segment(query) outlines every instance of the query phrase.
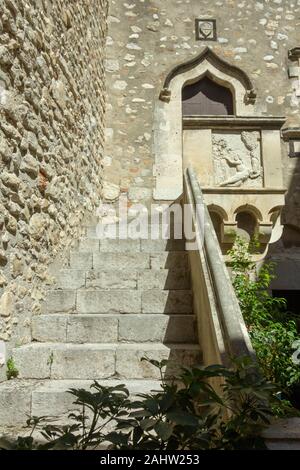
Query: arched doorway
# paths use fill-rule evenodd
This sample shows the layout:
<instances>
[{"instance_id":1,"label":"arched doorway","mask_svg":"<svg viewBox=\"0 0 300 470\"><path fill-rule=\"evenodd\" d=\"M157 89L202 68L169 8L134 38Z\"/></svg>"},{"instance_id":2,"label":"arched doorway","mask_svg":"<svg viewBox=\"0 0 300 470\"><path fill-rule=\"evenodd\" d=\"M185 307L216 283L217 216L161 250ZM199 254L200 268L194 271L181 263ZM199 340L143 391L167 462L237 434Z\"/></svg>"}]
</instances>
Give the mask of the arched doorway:
<instances>
[{"instance_id":1,"label":"arched doorway","mask_svg":"<svg viewBox=\"0 0 300 470\"><path fill-rule=\"evenodd\" d=\"M273 230L272 210L284 205L284 192L281 165L281 153L280 130L285 121L283 117L261 116L260 106L256 107L256 96L251 81L245 72L237 67L227 63L215 54L211 49L207 48L197 58L176 67L168 74L156 106L154 120L154 144L155 164L154 169L155 185L153 199L163 201L175 201L183 195L183 174L186 167L192 165L198 176L206 204L221 207L226 217L223 217L222 242L227 245L232 243L241 223L245 222L248 230L253 231L252 221L238 220L235 218L237 207L253 207L258 209L261 215L257 229L261 243L268 244Z\"/></svg>"},{"instance_id":2,"label":"arched doorway","mask_svg":"<svg viewBox=\"0 0 300 470\"><path fill-rule=\"evenodd\" d=\"M184 86L182 90L182 112L183 116L196 115L234 115L234 102L232 93L229 88L222 86L215 82L207 76L194 83Z\"/></svg>"},{"instance_id":3,"label":"arched doorway","mask_svg":"<svg viewBox=\"0 0 300 470\"><path fill-rule=\"evenodd\" d=\"M214 115L223 115L232 116L232 112L237 116L246 117L254 114L254 107L255 95L252 84L247 75L241 69L227 63L220 58L210 49L206 48L199 56L188 62L176 67L168 75L156 106L154 118L154 148L155 158L154 175L156 184L153 196L155 200L175 200L182 195L183 185L183 165L182 144L183 134L182 111L185 107L184 102L189 100L193 107L198 107L195 101L200 100L203 105L203 109L213 109L218 112ZM186 94L183 101L182 92Z\"/></svg>"}]
</instances>

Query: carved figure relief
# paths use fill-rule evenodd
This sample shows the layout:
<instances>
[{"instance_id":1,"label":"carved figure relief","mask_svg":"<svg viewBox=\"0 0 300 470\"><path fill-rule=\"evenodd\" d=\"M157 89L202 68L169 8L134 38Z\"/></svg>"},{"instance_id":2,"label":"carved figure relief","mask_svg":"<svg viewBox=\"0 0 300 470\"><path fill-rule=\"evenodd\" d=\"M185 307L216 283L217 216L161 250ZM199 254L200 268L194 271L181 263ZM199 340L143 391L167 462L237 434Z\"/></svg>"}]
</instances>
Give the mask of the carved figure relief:
<instances>
[{"instance_id":1,"label":"carved figure relief","mask_svg":"<svg viewBox=\"0 0 300 470\"><path fill-rule=\"evenodd\" d=\"M262 187L262 176L260 138L260 133L256 131L244 131L234 133L214 132L212 137L213 143L213 154L215 177L215 182L217 186L226 187L226 186L235 187L243 186L252 187Z\"/></svg>"}]
</instances>

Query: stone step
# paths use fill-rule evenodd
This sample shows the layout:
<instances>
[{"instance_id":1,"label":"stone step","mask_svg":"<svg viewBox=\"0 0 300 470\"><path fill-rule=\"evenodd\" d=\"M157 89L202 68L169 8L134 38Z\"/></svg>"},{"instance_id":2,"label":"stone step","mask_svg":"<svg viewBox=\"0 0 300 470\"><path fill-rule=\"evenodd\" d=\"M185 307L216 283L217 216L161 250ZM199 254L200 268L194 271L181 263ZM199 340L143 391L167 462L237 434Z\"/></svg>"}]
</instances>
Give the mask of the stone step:
<instances>
[{"instance_id":1,"label":"stone step","mask_svg":"<svg viewBox=\"0 0 300 470\"><path fill-rule=\"evenodd\" d=\"M187 269L181 268L168 269L149 269L140 271L136 270L127 271L123 270L116 271L108 270L110 271L94 270L86 271L70 269L63 269L57 273L55 288L70 290L83 288L114 289L130 289L147 290L151 289L172 290L182 290L190 288L190 273Z\"/></svg>"},{"instance_id":2,"label":"stone step","mask_svg":"<svg viewBox=\"0 0 300 470\"><path fill-rule=\"evenodd\" d=\"M33 343L13 349L13 357L20 379L85 379L90 380L103 378L152 379L159 379L159 372L153 365L141 360L144 356L158 361L163 360L169 360L165 377L176 376L182 366L188 366L201 363L201 353L198 344L170 344L166 345L158 343L141 343L131 344L113 343L97 345L93 344L86 344Z\"/></svg>"},{"instance_id":3,"label":"stone step","mask_svg":"<svg viewBox=\"0 0 300 470\"><path fill-rule=\"evenodd\" d=\"M157 289L145 291L135 290L111 290L105 291L88 289L77 291L76 311L81 314L102 313L155 313L193 313L192 298L192 294L190 290L159 290ZM57 298L55 298L55 303L53 308L57 306ZM56 312L61 312L61 310L56 310ZM51 313L55 313L53 309Z\"/></svg>"},{"instance_id":4,"label":"stone step","mask_svg":"<svg viewBox=\"0 0 300 470\"><path fill-rule=\"evenodd\" d=\"M72 289L59 289L55 290L47 290L45 300L42 305L42 313L72 313L76 311L76 290Z\"/></svg>"},{"instance_id":5,"label":"stone step","mask_svg":"<svg viewBox=\"0 0 300 470\"><path fill-rule=\"evenodd\" d=\"M74 397L70 394L66 392L72 388L90 390L90 387L93 383L93 381L83 380L45 380L44 383L34 388L32 392L32 407L31 412L32 416L56 416L66 414L79 408L74 403ZM130 394L134 396L140 393L148 393L152 391L159 391L161 388L160 382L156 380L108 380L99 379L98 381L102 386L111 387L117 386L123 384L128 390Z\"/></svg>"},{"instance_id":6,"label":"stone step","mask_svg":"<svg viewBox=\"0 0 300 470\"><path fill-rule=\"evenodd\" d=\"M79 314L95 314L118 313L141 313L142 309L142 292L137 290L110 290L104 291L92 289L77 290L77 300L76 309Z\"/></svg>"},{"instance_id":7,"label":"stone step","mask_svg":"<svg viewBox=\"0 0 300 470\"><path fill-rule=\"evenodd\" d=\"M119 324L119 341L131 343L144 342L158 342L171 344L182 343L189 343L194 344L198 343L197 338L197 328L195 316L186 314L184 315L177 315L147 314L146 316L142 314L143 315L125 315L120 317Z\"/></svg>"},{"instance_id":8,"label":"stone step","mask_svg":"<svg viewBox=\"0 0 300 470\"><path fill-rule=\"evenodd\" d=\"M78 410L77 406L73 404L74 400L73 396L66 391L72 388L89 390L94 380L53 380L47 379L42 381L36 380L18 380L5 381L0 384L0 436L2 431L7 434L8 428L19 429L25 426L29 416L40 416L58 417L62 415L68 415L71 411ZM111 387L124 384L132 397L139 393L147 393L160 390L160 382L156 380L109 380L98 378L98 382L103 386Z\"/></svg>"},{"instance_id":9,"label":"stone step","mask_svg":"<svg viewBox=\"0 0 300 470\"><path fill-rule=\"evenodd\" d=\"M177 267L179 268L167 269L155 269L145 270L138 273L137 284L137 288L140 290L150 290L154 289L167 290L183 290L191 288L190 272L187 268L181 267L183 268Z\"/></svg>"},{"instance_id":10,"label":"stone step","mask_svg":"<svg viewBox=\"0 0 300 470\"><path fill-rule=\"evenodd\" d=\"M184 269L189 270L189 263L188 252L182 251L183 252L177 251L179 252L162 252L154 253L150 254L150 265L151 269Z\"/></svg>"},{"instance_id":11,"label":"stone step","mask_svg":"<svg viewBox=\"0 0 300 470\"><path fill-rule=\"evenodd\" d=\"M86 270L80 270L65 268L58 271L55 275L55 282L56 280L55 287L58 289L65 289L70 290L84 288L86 285Z\"/></svg>"},{"instance_id":12,"label":"stone step","mask_svg":"<svg viewBox=\"0 0 300 470\"><path fill-rule=\"evenodd\" d=\"M137 289L138 276L138 272L135 270L128 270L130 271L122 270L117 271L111 270L96 270L91 270L86 273L86 288L105 289L126 289L133 290Z\"/></svg>"},{"instance_id":13,"label":"stone step","mask_svg":"<svg viewBox=\"0 0 300 470\"><path fill-rule=\"evenodd\" d=\"M139 227L133 224L129 224L125 232L121 232L129 239L134 239L138 240L149 239L169 239L171 240L182 239L184 231L182 224L151 224L146 221L143 225L143 222ZM85 238L102 240L103 239L108 239L119 238L120 232L118 225L114 226L109 225L102 227L95 222L92 224L85 226Z\"/></svg>"},{"instance_id":14,"label":"stone step","mask_svg":"<svg viewBox=\"0 0 300 470\"><path fill-rule=\"evenodd\" d=\"M162 313L169 314L173 313L180 314L189 314L193 312L193 298L191 290L167 290L163 291L161 290L154 289L146 291L142 291L142 313Z\"/></svg>"},{"instance_id":15,"label":"stone step","mask_svg":"<svg viewBox=\"0 0 300 470\"><path fill-rule=\"evenodd\" d=\"M81 252L94 253L102 252L113 253L125 253L148 252L177 251L185 251L185 240L183 239L176 240L172 239L148 239L144 240L136 239L138 240L126 239L106 239L100 240L96 239L84 238L78 241L77 251Z\"/></svg>"},{"instance_id":16,"label":"stone step","mask_svg":"<svg viewBox=\"0 0 300 470\"><path fill-rule=\"evenodd\" d=\"M99 269L108 268L114 270L124 269L128 270L136 268L141 269L150 269L150 255L147 253L109 253L101 252L103 253L94 254L93 259L93 269Z\"/></svg>"},{"instance_id":17,"label":"stone step","mask_svg":"<svg viewBox=\"0 0 300 470\"><path fill-rule=\"evenodd\" d=\"M36 385L36 381L26 380L21 380L12 380L6 381L0 384L0 435L3 433L7 434L7 427L14 429L14 436L16 438L15 429L26 425L26 421L31 414L31 408L32 398L31 396L32 390Z\"/></svg>"},{"instance_id":18,"label":"stone step","mask_svg":"<svg viewBox=\"0 0 300 470\"><path fill-rule=\"evenodd\" d=\"M116 370L120 377L124 378L133 379L141 378L150 379L154 378L159 379L160 374L157 369L151 364L145 361L140 360L145 357L159 361L164 360L168 360L169 362L165 373L165 377L169 377L178 376L182 367L189 367L196 364L200 365L202 361L202 355L199 346L195 344L177 344L167 345L157 344L149 345L148 342L143 344L128 344L120 346L117 351L116 362Z\"/></svg>"},{"instance_id":19,"label":"stone step","mask_svg":"<svg viewBox=\"0 0 300 470\"><path fill-rule=\"evenodd\" d=\"M178 252L185 251L185 240L183 239L173 240L175 239L160 239L156 240L149 239L145 240L141 240L141 247L140 247L142 252L150 252L148 253L157 252Z\"/></svg>"},{"instance_id":20,"label":"stone step","mask_svg":"<svg viewBox=\"0 0 300 470\"><path fill-rule=\"evenodd\" d=\"M70 252L70 268L74 270L85 271L93 269L98 270L125 270L136 269L143 270L152 268L153 269L159 269L188 268L188 253L184 251L160 251L148 253L142 252L119 253L117 252L98 252L94 253L84 252Z\"/></svg>"},{"instance_id":21,"label":"stone step","mask_svg":"<svg viewBox=\"0 0 300 470\"><path fill-rule=\"evenodd\" d=\"M138 314L132 315L61 315L53 314L51 315L39 315L32 318L32 340L40 342L94 343L98 343L130 342L134 343L141 342L184 343L197 343L197 329L194 315L170 315L154 314L143 315Z\"/></svg>"},{"instance_id":22,"label":"stone step","mask_svg":"<svg viewBox=\"0 0 300 470\"><path fill-rule=\"evenodd\" d=\"M76 312L80 314L132 313L193 313L192 300L192 294L190 290L163 290L159 289L145 290L138 290L116 289L102 290L91 288L92 289L66 290L49 290L46 295L46 299L42 307L42 313L72 313Z\"/></svg>"}]
</instances>

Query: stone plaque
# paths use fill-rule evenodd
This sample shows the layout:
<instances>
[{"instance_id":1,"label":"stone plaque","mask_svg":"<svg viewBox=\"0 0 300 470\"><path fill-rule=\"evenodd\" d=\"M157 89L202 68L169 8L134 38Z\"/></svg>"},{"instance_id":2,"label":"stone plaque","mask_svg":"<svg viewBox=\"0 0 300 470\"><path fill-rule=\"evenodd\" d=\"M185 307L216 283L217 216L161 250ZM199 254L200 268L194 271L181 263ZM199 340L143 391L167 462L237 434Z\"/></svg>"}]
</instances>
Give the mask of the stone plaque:
<instances>
[{"instance_id":1,"label":"stone plaque","mask_svg":"<svg viewBox=\"0 0 300 470\"><path fill-rule=\"evenodd\" d=\"M216 21L215 19L196 19L196 40L206 40L215 41L217 40Z\"/></svg>"},{"instance_id":2,"label":"stone plaque","mask_svg":"<svg viewBox=\"0 0 300 470\"><path fill-rule=\"evenodd\" d=\"M263 187L263 173L261 159L261 137L259 131L224 132L220 131L214 131L212 135L214 176L216 186L223 187Z\"/></svg>"}]
</instances>

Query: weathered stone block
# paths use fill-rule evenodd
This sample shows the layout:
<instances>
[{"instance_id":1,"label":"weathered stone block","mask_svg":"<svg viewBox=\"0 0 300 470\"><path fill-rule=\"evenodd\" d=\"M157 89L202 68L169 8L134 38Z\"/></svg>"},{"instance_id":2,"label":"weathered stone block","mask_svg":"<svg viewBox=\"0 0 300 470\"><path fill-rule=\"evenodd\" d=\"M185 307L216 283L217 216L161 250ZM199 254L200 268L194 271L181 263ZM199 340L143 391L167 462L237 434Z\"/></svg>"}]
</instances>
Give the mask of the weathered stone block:
<instances>
[{"instance_id":1,"label":"weathered stone block","mask_svg":"<svg viewBox=\"0 0 300 470\"><path fill-rule=\"evenodd\" d=\"M57 288L72 289L78 289L85 286L85 271L81 270L69 269L61 269L56 275L56 286Z\"/></svg>"},{"instance_id":2,"label":"weathered stone block","mask_svg":"<svg viewBox=\"0 0 300 470\"><path fill-rule=\"evenodd\" d=\"M201 355L197 345L177 345L167 346L159 344L150 345L146 343L147 344L130 344L119 345L117 349L116 362L116 372L122 377L131 378L133 379L144 378L158 379L160 374L157 368L145 361L140 360L145 357L159 361L164 360L169 360L165 375L166 376L176 376L179 372L181 366L189 366L201 363Z\"/></svg>"},{"instance_id":3,"label":"weathered stone block","mask_svg":"<svg viewBox=\"0 0 300 470\"><path fill-rule=\"evenodd\" d=\"M36 341L43 342L62 342L66 341L66 335L67 315L54 315L44 315L34 316L32 319L32 339Z\"/></svg>"},{"instance_id":4,"label":"weathered stone block","mask_svg":"<svg viewBox=\"0 0 300 470\"><path fill-rule=\"evenodd\" d=\"M78 246L78 251L87 253L91 253L98 252L99 250L99 240L97 239L90 239L86 238L80 240Z\"/></svg>"},{"instance_id":5,"label":"weathered stone block","mask_svg":"<svg viewBox=\"0 0 300 470\"><path fill-rule=\"evenodd\" d=\"M171 290L167 291L155 290L151 290L142 292L142 312L145 313L192 313L193 309L192 302L192 295L191 291L187 290Z\"/></svg>"},{"instance_id":6,"label":"weathered stone block","mask_svg":"<svg viewBox=\"0 0 300 470\"><path fill-rule=\"evenodd\" d=\"M185 252L165 252L163 253L155 253L151 254L150 259L150 264L152 269L173 269L175 268L188 269L188 254Z\"/></svg>"},{"instance_id":7,"label":"weathered stone block","mask_svg":"<svg viewBox=\"0 0 300 470\"><path fill-rule=\"evenodd\" d=\"M86 237L90 239L97 239L99 242L99 236L97 232L97 225L90 225L92 226L87 226L85 231L86 233Z\"/></svg>"},{"instance_id":8,"label":"weathered stone block","mask_svg":"<svg viewBox=\"0 0 300 470\"><path fill-rule=\"evenodd\" d=\"M149 239L147 240L141 240L141 251L144 252L157 252L172 251L184 251L185 249L185 240L163 239L155 240Z\"/></svg>"},{"instance_id":9,"label":"weathered stone block","mask_svg":"<svg viewBox=\"0 0 300 470\"><path fill-rule=\"evenodd\" d=\"M83 345L64 345L54 350L53 357L53 361L51 369L51 379L89 379L106 378L115 374L115 347L112 345L98 345L87 344Z\"/></svg>"},{"instance_id":10,"label":"weathered stone block","mask_svg":"<svg viewBox=\"0 0 300 470\"><path fill-rule=\"evenodd\" d=\"M103 252L98 254L94 254L94 258L93 261L94 265L94 269L118 270L122 269L126 269L126 270L138 268L141 269L145 269L150 268L150 258L149 254L143 253L105 253Z\"/></svg>"},{"instance_id":11,"label":"weathered stone block","mask_svg":"<svg viewBox=\"0 0 300 470\"><path fill-rule=\"evenodd\" d=\"M131 253L140 252L140 240L123 239L102 239L104 240L100 240L100 252L115 253Z\"/></svg>"},{"instance_id":12,"label":"weathered stone block","mask_svg":"<svg viewBox=\"0 0 300 470\"><path fill-rule=\"evenodd\" d=\"M70 268L72 269L85 270L92 269L93 265L93 255L92 253L80 252L71 252L70 255Z\"/></svg>"},{"instance_id":13,"label":"weathered stone block","mask_svg":"<svg viewBox=\"0 0 300 470\"><path fill-rule=\"evenodd\" d=\"M7 426L16 427L25 425L31 410L31 391L33 384L31 383L26 383L19 381L11 381L0 384L0 426Z\"/></svg>"},{"instance_id":14,"label":"weathered stone block","mask_svg":"<svg viewBox=\"0 0 300 470\"><path fill-rule=\"evenodd\" d=\"M100 291L94 290L79 290L77 293L77 312L80 313L141 313L141 293L136 290L134 291L120 290Z\"/></svg>"},{"instance_id":15,"label":"weathered stone block","mask_svg":"<svg viewBox=\"0 0 300 470\"><path fill-rule=\"evenodd\" d=\"M137 288L137 271L132 271L120 270L115 272L113 271L100 271L92 270L87 273L86 278L86 288L113 289L128 289L132 290Z\"/></svg>"},{"instance_id":16,"label":"weathered stone block","mask_svg":"<svg viewBox=\"0 0 300 470\"><path fill-rule=\"evenodd\" d=\"M8 317L13 313L14 309L14 305L15 303L13 294L10 292L6 292L1 296L0 301L0 316L4 317Z\"/></svg>"},{"instance_id":17,"label":"weathered stone block","mask_svg":"<svg viewBox=\"0 0 300 470\"><path fill-rule=\"evenodd\" d=\"M143 290L159 289L164 290L176 290L180 289L181 290L190 288L190 274L188 270L183 268L181 269L172 269L168 270L164 269L158 270L152 269L139 272L138 277L138 289Z\"/></svg>"},{"instance_id":18,"label":"weathered stone block","mask_svg":"<svg viewBox=\"0 0 300 470\"><path fill-rule=\"evenodd\" d=\"M86 315L75 315L68 318L67 323L67 341L73 343L113 343L118 341L118 319L112 316Z\"/></svg>"},{"instance_id":19,"label":"weathered stone block","mask_svg":"<svg viewBox=\"0 0 300 470\"><path fill-rule=\"evenodd\" d=\"M162 315L158 314L154 315L149 314L145 315L124 315L119 320L119 341L128 342L152 342L175 343L195 343L197 336L197 329L195 319L193 315Z\"/></svg>"},{"instance_id":20,"label":"weathered stone block","mask_svg":"<svg viewBox=\"0 0 300 470\"><path fill-rule=\"evenodd\" d=\"M43 313L62 313L71 312L75 310L76 298L76 292L73 290L51 290L47 292L45 301L42 308Z\"/></svg>"},{"instance_id":21,"label":"weathered stone block","mask_svg":"<svg viewBox=\"0 0 300 470\"><path fill-rule=\"evenodd\" d=\"M72 388L82 388L88 390L93 382L92 380L76 380L47 380L42 384L36 387L32 393L32 416L57 416L65 414L78 409L78 406L73 404L74 400L73 396L66 391ZM148 393L152 390L160 390L160 382L152 380L128 380L130 381L111 379L98 379L102 386L116 386L121 384L125 384L131 394L144 393Z\"/></svg>"},{"instance_id":22,"label":"weathered stone block","mask_svg":"<svg viewBox=\"0 0 300 470\"><path fill-rule=\"evenodd\" d=\"M52 354L52 347L49 343L45 344L36 344L38 343L22 346L13 350L13 357L16 367L19 372L19 378L30 379L42 379L50 377L51 362Z\"/></svg>"},{"instance_id":23,"label":"weathered stone block","mask_svg":"<svg viewBox=\"0 0 300 470\"><path fill-rule=\"evenodd\" d=\"M153 223L148 225L148 229L149 235L148 239L150 239L154 241L157 240L167 241L176 240L180 241L184 239L183 235L183 228L182 224L164 223L160 222L159 224Z\"/></svg>"},{"instance_id":24,"label":"weathered stone block","mask_svg":"<svg viewBox=\"0 0 300 470\"><path fill-rule=\"evenodd\" d=\"M66 413L68 413L77 409L79 407L73 404L74 398L71 394L66 392L71 388L83 388L88 389L92 381L78 380L48 380L38 387L32 392L32 416L50 416L57 417Z\"/></svg>"}]
</instances>

